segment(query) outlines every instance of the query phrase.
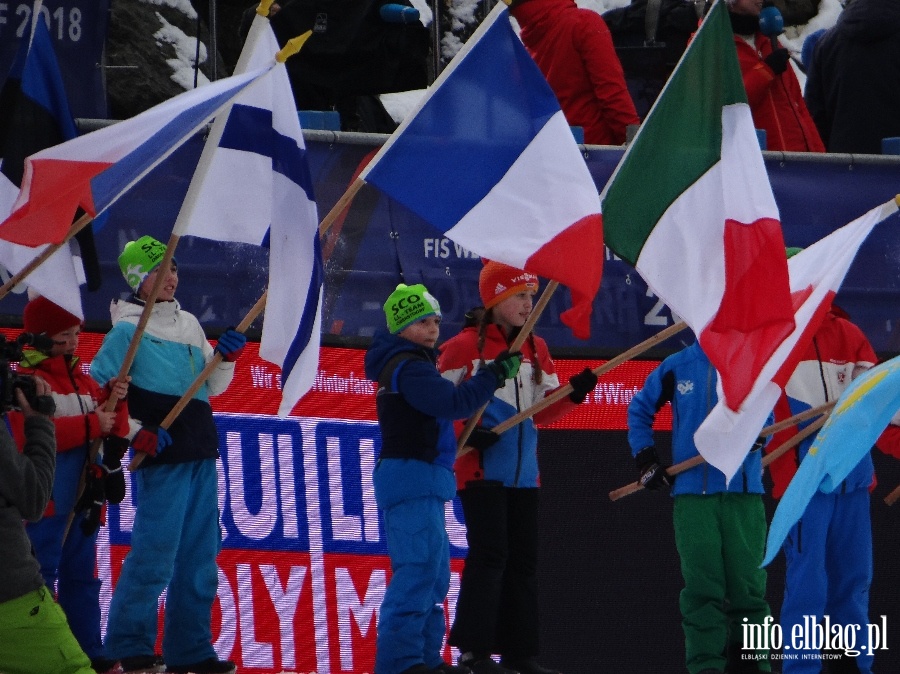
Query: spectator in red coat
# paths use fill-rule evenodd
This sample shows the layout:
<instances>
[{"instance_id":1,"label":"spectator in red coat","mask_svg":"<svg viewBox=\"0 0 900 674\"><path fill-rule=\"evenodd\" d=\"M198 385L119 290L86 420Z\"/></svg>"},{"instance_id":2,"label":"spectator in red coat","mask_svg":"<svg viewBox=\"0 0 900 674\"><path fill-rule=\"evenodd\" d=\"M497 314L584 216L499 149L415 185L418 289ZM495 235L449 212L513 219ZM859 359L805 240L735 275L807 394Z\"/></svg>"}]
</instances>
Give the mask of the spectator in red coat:
<instances>
[{"instance_id":1,"label":"spectator in red coat","mask_svg":"<svg viewBox=\"0 0 900 674\"><path fill-rule=\"evenodd\" d=\"M551 86L570 125L583 127L585 144L621 145L626 141L626 126L641 123L627 88L622 68L613 46L611 34L602 17L592 10L578 8L574 0L517 0L512 3L510 11L521 27L521 39Z\"/></svg>"},{"instance_id":2,"label":"spectator in red coat","mask_svg":"<svg viewBox=\"0 0 900 674\"><path fill-rule=\"evenodd\" d=\"M801 151L824 152L825 148L803 98L799 83L790 65L790 54L776 39L763 35L759 28L759 16L763 6L763 0L726 0L729 8L738 58L755 126L766 131L767 149L777 151Z\"/></svg>"}]
</instances>

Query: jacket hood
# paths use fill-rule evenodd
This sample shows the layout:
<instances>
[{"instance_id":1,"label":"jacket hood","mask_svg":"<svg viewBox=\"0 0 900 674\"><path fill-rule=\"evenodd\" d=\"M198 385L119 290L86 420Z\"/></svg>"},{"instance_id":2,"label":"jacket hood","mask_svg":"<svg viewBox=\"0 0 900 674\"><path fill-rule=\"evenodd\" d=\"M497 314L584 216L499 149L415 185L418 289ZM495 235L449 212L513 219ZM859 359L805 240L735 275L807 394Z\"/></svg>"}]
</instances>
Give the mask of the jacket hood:
<instances>
[{"instance_id":1,"label":"jacket hood","mask_svg":"<svg viewBox=\"0 0 900 674\"><path fill-rule=\"evenodd\" d=\"M111 320L114 325L120 321L126 319L140 318L145 306L143 302L132 298L126 299L112 300L110 307ZM155 302L152 311L152 315L163 317L177 314L180 310L180 304L176 299L168 302Z\"/></svg>"},{"instance_id":2,"label":"jacket hood","mask_svg":"<svg viewBox=\"0 0 900 674\"><path fill-rule=\"evenodd\" d=\"M372 381L377 381L382 371L392 357L400 353L405 352L420 353L425 355L431 360L435 362L437 351L420 346L404 338L382 330L375 334L373 341L364 358L365 376Z\"/></svg>"},{"instance_id":3,"label":"jacket hood","mask_svg":"<svg viewBox=\"0 0 900 674\"><path fill-rule=\"evenodd\" d=\"M574 0L525 0L510 9L510 14L516 19L523 33L529 33L531 38L537 38L545 33L558 17L554 15L562 11L579 9Z\"/></svg>"},{"instance_id":4,"label":"jacket hood","mask_svg":"<svg viewBox=\"0 0 900 674\"><path fill-rule=\"evenodd\" d=\"M862 43L875 43L890 37L900 35L900 3L895 0L854 0L841 12L835 29L847 39Z\"/></svg>"}]
</instances>

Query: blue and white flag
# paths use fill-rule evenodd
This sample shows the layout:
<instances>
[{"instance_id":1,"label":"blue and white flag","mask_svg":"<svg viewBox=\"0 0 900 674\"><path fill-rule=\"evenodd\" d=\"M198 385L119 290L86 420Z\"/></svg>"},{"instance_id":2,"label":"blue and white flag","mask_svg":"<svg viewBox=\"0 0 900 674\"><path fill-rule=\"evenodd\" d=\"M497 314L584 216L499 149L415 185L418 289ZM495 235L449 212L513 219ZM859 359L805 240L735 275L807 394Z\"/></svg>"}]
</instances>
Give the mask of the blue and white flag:
<instances>
[{"instance_id":1,"label":"blue and white flag","mask_svg":"<svg viewBox=\"0 0 900 674\"><path fill-rule=\"evenodd\" d=\"M252 84L234 100L227 114L220 114L213 125L172 234L196 236L220 241L241 242L269 247L269 285L259 356L282 368L282 399L278 414L286 417L301 397L313 386L317 372L320 340L323 273L318 231L318 217L303 137L285 64L278 62L269 74ZM253 70L271 63L279 47L266 17L256 16L235 72Z\"/></svg>"},{"instance_id":2,"label":"blue and white flag","mask_svg":"<svg viewBox=\"0 0 900 674\"><path fill-rule=\"evenodd\" d=\"M819 432L780 501L773 517L769 530L764 566L770 563L778 553L789 531L802 516L811 498L816 492L831 493L840 487L841 483L871 449L900 407L900 356L870 369L856 378L840 397L828 420Z\"/></svg>"}]
</instances>

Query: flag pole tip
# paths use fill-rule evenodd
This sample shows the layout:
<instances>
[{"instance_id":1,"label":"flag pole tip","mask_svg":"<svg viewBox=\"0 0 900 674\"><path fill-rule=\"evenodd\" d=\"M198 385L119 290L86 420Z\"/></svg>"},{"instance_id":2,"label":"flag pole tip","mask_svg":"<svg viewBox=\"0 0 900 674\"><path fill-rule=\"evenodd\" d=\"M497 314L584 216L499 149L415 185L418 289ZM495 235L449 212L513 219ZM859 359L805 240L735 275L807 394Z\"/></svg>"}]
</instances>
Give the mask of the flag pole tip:
<instances>
[{"instance_id":1,"label":"flag pole tip","mask_svg":"<svg viewBox=\"0 0 900 674\"><path fill-rule=\"evenodd\" d=\"M259 16L268 17L270 10L271 6L274 2L274 0L262 0L257 7L256 12Z\"/></svg>"},{"instance_id":2,"label":"flag pole tip","mask_svg":"<svg viewBox=\"0 0 900 674\"><path fill-rule=\"evenodd\" d=\"M900 209L900 194L896 194L894 198L895 203Z\"/></svg>"},{"instance_id":3,"label":"flag pole tip","mask_svg":"<svg viewBox=\"0 0 900 674\"><path fill-rule=\"evenodd\" d=\"M313 33L310 29L304 33L287 41L285 45L276 55L276 61L283 63L291 56L297 53Z\"/></svg>"}]
</instances>

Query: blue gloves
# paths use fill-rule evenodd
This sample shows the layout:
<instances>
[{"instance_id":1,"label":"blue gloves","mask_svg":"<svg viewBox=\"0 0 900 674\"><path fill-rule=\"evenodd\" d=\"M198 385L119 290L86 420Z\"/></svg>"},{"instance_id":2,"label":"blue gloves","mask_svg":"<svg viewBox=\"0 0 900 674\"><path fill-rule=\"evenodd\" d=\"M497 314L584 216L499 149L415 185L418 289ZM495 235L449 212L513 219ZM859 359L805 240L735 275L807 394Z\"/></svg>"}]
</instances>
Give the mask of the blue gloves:
<instances>
[{"instance_id":1,"label":"blue gloves","mask_svg":"<svg viewBox=\"0 0 900 674\"><path fill-rule=\"evenodd\" d=\"M215 351L222 355L224 361L229 362L233 362L237 360L245 346L247 341L246 336L233 328L229 328L219 336Z\"/></svg>"},{"instance_id":2,"label":"blue gloves","mask_svg":"<svg viewBox=\"0 0 900 674\"><path fill-rule=\"evenodd\" d=\"M153 458L167 447L172 444L172 438L166 429L160 427L148 425L143 425L132 440L131 445L135 450L146 453Z\"/></svg>"}]
</instances>

